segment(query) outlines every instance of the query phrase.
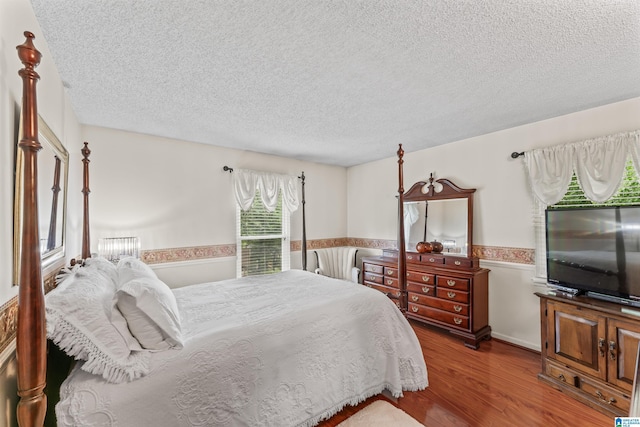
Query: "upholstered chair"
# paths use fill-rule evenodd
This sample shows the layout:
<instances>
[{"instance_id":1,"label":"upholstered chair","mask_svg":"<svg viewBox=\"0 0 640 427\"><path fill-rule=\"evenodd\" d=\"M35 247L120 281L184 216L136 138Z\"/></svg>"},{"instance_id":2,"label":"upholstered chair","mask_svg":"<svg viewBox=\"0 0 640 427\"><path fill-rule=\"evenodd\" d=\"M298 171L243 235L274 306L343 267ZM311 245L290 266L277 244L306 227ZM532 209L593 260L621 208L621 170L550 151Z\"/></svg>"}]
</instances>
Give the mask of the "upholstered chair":
<instances>
[{"instance_id":1,"label":"upholstered chair","mask_svg":"<svg viewBox=\"0 0 640 427\"><path fill-rule=\"evenodd\" d=\"M335 247L331 248L321 249L314 251L316 257L318 268L314 271L318 274L358 283L359 279L360 270L356 265L356 255L359 249L352 247Z\"/></svg>"}]
</instances>

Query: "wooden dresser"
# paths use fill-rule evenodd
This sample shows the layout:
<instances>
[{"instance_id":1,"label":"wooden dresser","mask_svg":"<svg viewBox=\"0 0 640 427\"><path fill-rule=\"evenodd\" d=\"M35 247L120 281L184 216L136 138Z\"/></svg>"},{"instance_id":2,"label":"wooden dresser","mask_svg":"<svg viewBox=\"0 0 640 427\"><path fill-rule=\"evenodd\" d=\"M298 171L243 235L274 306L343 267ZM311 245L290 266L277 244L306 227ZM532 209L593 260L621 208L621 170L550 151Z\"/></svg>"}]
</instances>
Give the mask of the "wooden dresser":
<instances>
[{"instance_id":1,"label":"wooden dresser","mask_svg":"<svg viewBox=\"0 0 640 427\"><path fill-rule=\"evenodd\" d=\"M536 293L540 300L542 371L539 378L559 390L604 413L614 416L628 416L634 380L638 348L640 341L640 309L595 299L584 296L566 297L559 295Z\"/></svg>"},{"instance_id":2,"label":"wooden dresser","mask_svg":"<svg viewBox=\"0 0 640 427\"><path fill-rule=\"evenodd\" d=\"M395 302L408 318L438 327L462 338L466 346L477 350L480 341L491 338L491 329L488 323L488 269L479 268L478 259L440 254L423 254L408 252L406 256L407 262L406 287L398 279L398 255L396 251L385 250L381 257L363 257L363 284L384 293Z\"/></svg>"}]
</instances>

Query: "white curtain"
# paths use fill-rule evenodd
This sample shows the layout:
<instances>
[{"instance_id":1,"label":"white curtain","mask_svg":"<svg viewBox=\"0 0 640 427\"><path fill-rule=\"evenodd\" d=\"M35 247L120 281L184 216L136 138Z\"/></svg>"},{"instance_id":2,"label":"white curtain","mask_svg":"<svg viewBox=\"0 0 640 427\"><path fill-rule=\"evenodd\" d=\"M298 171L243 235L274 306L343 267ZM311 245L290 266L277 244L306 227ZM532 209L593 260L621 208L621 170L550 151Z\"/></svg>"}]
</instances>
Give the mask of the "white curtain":
<instances>
[{"instance_id":1,"label":"white curtain","mask_svg":"<svg viewBox=\"0 0 640 427\"><path fill-rule=\"evenodd\" d=\"M249 210L253 202L257 190L259 190L262 202L268 211L273 212L277 206L278 198L278 192L282 192L282 200L283 206L290 212L297 210L299 203L297 188L297 176L285 175L249 170L237 169L233 171L235 197L241 209L245 211Z\"/></svg>"},{"instance_id":2,"label":"white curtain","mask_svg":"<svg viewBox=\"0 0 640 427\"><path fill-rule=\"evenodd\" d=\"M541 149L527 151L524 157L531 187L536 198L543 204L548 206L558 203L565 195L569 186L574 169L579 183L587 198L596 203L602 203L614 195L620 184L625 170L625 166L628 156L632 158L636 171L640 173L640 130L612 135Z\"/></svg>"},{"instance_id":3,"label":"white curtain","mask_svg":"<svg viewBox=\"0 0 640 427\"><path fill-rule=\"evenodd\" d=\"M410 202L404 204L404 226L405 242L408 250L410 243L410 234L412 225L416 223L420 216L417 202Z\"/></svg>"}]
</instances>

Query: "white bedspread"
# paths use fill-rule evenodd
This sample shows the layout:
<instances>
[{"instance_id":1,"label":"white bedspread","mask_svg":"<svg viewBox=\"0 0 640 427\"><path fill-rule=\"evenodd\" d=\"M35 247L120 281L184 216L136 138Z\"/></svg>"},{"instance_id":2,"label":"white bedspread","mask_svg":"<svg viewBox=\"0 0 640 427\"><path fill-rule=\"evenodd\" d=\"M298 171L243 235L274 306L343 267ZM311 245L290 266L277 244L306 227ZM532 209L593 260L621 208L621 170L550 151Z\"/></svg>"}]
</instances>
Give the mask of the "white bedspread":
<instances>
[{"instance_id":1,"label":"white bedspread","mask_svg":"<svg viewBox=\"0 0 640 427\"><path fill-rule=\"evenodd\" d=\"M392 302L381 293L364 286L297 270L272 275L230 280L191 286L174 290L179 306L185 343L184 349L152 353L150 375L129 383L112 384L75 367L61 388L61 402L55 407L59 426L310 426L334 414L347 404L355 404L386 389L396 396L401 396L403 390L422 390L428 385L427 372L419 342L409 324Z\"/></svg>"}]
</instances>

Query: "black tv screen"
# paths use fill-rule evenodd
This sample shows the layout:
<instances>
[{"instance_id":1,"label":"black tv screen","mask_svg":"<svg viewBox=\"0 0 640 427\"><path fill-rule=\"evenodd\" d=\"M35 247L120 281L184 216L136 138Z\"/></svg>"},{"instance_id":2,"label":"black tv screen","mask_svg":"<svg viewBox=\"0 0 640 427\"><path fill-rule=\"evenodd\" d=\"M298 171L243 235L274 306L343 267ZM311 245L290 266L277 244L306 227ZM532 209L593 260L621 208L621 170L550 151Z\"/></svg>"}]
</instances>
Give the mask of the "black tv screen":
<instances>
[{"instance_id":1,"label":"black tv screen","mask_svg":"<svg viewBox=\"0 0 640 427\"><path fill-rule=\"evenodd\" d=\"M551 284L574 289L629 299L640 300L640 206L621 207L573 208L546 209L546 244L547 280Z\"/></svg>"}]
</instances>

